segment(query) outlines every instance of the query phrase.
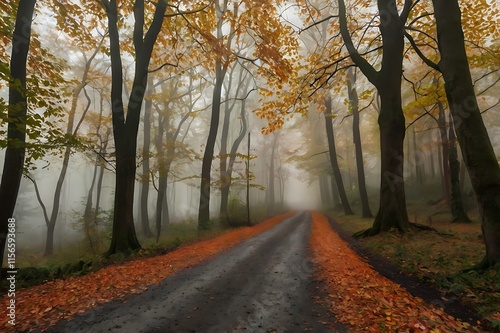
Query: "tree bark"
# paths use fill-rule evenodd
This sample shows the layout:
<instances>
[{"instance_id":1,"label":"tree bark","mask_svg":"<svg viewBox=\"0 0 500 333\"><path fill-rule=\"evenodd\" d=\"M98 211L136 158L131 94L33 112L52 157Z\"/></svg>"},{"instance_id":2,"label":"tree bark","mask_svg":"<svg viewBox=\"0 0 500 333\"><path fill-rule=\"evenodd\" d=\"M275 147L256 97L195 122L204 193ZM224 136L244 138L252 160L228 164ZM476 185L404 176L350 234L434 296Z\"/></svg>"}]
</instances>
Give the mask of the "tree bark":
<instances>
[{"instance_id":1,"label":"tree bark","mask_svg":"<svg viewBox=\"0 0 500 333\"><path fill-rule=\"evenodd\" d=\"M464 36L461 24L461 15L458 1L433 0L437 29L438 45L441 56L439 67L444 77L446 94L448 99L456 133L478 202L482 220L482 230L486 248L486 256L482 263L482 267L493 267L500 262L500 169L478 106L465 50Z\"/></svg>"},{"instance_id":2,"label":"tree bark","mask_svg":"<svg viewBox=\"0 0 500 333\"><path fill-rule=\"evenodd\" d=\"M14 211L18 195L24 167L26 144L26 117L27 113L26 72L27 59L31 37L31 26L36 0L20 0L18 7L13 35L10 68L11 81L9 87L9 98L7 144L0 187L0 201L2 205L0 212L0 267L2 267L8 230L9 219L13 218Z\"/></svg>"},{"instance_id":3,"label":"tree bark","mask_svg":"<svg viewBox=\"0 0 500 333\"><path fill-rule=\"evenodd\" d=\"M358 184L359 191L362 208L362 217L365 218L373 217L370 209L366 186L362 146L360 128L359 101L355 84L356 82L356 73L354 69L349 69L347 84L348 84L348 93L351 109L353 116L353 139L355 147L356 161Z\"/></svg>"},{"instance_id":4,"label":"tree bark","mask_svg":"<svg viewBox=\"0 0 500 333\"><path fill-rule=\"evenodd\" d=\"M470 223L471 221L466 212L463 203L460 182L460 164L458 158L456 143L456 138L453 126L450 125L448 139L449 137L449 159L451 191L451 211L453 219L452 222L458 223L461 222L466 223Z\"/></svg>"},{"instance_id":5,"label":"tree bark","mask_svg":"<svg viewBox=\"0 0 500 333\"><path fill-rule=\"evenodd\" d=\"M325 101L326 110L325 115L325 125L328 143L329 149L330 162L332 167L333 173L339 194L342 206L346 215L353 215L353 212L348 201L344 186L341 172L338 164L334 133L333 129L333 125L331 105L331 99L329 96Z\"/></svg>"}]
</instances>

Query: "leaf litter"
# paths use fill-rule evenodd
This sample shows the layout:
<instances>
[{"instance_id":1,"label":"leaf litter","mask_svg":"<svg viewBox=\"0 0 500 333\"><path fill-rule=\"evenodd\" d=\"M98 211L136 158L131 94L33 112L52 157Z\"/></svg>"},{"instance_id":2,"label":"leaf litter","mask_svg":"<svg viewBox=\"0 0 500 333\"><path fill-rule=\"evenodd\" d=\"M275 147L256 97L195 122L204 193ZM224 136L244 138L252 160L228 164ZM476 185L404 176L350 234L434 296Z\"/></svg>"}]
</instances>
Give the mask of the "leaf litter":
<instances>
[{"instance_id":1,"label":"leaf litter","mask_svg":"<svg viewBox=\"0 0 500 333\"><path fill-rule=\"evenodd\" d=\"M0 317L0 332L29 332L35 330L44 330L62 320L67 320L97 305L119 299L129 294L137 294L147 290L149 286L159 283L167 277L175 273L208 259L214 255L231 247L266 230L271 228L294 213L290 212L272 218L255 226L236 229L213 238L186 245L164 255L143 259L134 260L123 264L110 266L93 273L78 277L72 277L62 280L49 281L43 284L16 291L15 303L16 307L15 328L6 321L11 318L5 316ZM0 299L0 307L5 310L11 300L5 294Z\"/></svg>"},{"instance_id":2,"label":"leaf litter","mask_svg":"<svg viewBox=\"0 0 500 333\"><path fill-rule=\"evenodd\" d=\"M360 258L338 234L333 231L324 215L314 212L312 216L312 231L310 243L314 261L318 266L316 272L316 278L325 283L328 294L328 302L331 310L339 321L347 326L351 327L353 332L445 333L450 332L482 332L481 329L445 313L441 308L426 304L422 299L411 295L403 287L381 275Z\"/></svg>"}]
</instances>

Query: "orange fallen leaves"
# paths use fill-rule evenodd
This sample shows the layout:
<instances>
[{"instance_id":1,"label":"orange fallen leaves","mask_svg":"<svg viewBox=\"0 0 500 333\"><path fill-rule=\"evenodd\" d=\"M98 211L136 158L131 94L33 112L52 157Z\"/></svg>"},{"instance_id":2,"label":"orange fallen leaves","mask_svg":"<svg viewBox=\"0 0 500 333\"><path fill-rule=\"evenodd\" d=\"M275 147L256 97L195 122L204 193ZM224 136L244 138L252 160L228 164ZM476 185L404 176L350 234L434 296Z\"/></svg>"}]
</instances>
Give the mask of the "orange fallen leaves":
<instances>
[{"instance_id":1,"label":"orange fallen leaves","mask_svg":"<svg viewBox=\"0 0 500 333\"><path fill-rule=\"evenodd\" d=\"M349 326L356 332L407 332L416 333L461 332L481 332L479 328L470 325L445 313L442 309L426 305L423 300L408 293L404 288L384 277L374 270L355 253L330 227L325 216L319 213L313 212L313 224L310 244L314 260L318 265L317 277L326 283L331 310L339 321Z\"/></svg>"},{"instance_id":2,"label":"orange fallen leaves","mask_svg":"<svg viewBox=\"0 0 500 333\"><path fill-rule=\"evenodd\" d=\"M132 261L119 265L111 266L81 277L73 277L63 280L52 281L16 292L16 328L7 323L7 316L0 317L0 332L31 331L35 329L43 330L63 319L70 319L75 315L91 308L98 304L105 303L132 293L139 293L146 290L151 285L156 284L176 272L199 263L224 250L235 245L272 227L294 213L287 213L272 218L258 225L230 231L214 238L183 246L165 255ZM0 298L0 308L5 309L10 302L6 294Z\"/></svg>"}]
</instances>

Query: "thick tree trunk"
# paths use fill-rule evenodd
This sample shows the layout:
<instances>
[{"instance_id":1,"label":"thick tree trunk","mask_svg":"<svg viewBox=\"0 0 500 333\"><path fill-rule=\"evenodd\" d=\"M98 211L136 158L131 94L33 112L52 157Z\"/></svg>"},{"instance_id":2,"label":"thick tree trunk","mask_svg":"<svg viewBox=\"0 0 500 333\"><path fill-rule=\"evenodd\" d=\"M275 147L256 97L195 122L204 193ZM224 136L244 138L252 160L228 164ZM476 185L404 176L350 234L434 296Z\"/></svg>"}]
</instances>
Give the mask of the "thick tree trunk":
<instances>
[{"instance_id":1,"label":"thick tree trunk","mask_svg":"<svg viewBox=\"0 0 500 333\"><path fill-rule=\"evenodd\" d=\"M125 149L117 145L116 150L116 181L114 207L114 214L111 245L108 251L111 254L119 252L127 252L131 250L139 249L140 245L136 235L133 216L134 193L136 164L135 163L135 153L131 154L131 149Z\"/></svg>"},{"instance_id":2,"label":"thick tree trunk","mask_svg":"<svg viewBox=\"0 0 500 333\"><path fill-rule=\"evenodd\" d=\"M349 71L349 77L347 82L348 86L348 92L353 118L353 139L355 147L356 161L358 184L359 191L362 208L362 217L366 218L373 217L369 205L369 204L366 186L365 177L362 146L360 129L359 128L360 119L359 110L359 101L355 84L356 82L356 75L355 70L351 68Z\"/></svg>"},{"instance_id":3,"label":"thick tree trunk","mask_svg":"<svg viewBox=\"0 0 500 333\"><path fill-rule=\"evenodd\" d=\"M148 30L144 36L144 1L136 0L134 8L135 23L133 37L135 56L135 75L128 103L128 108L126 116L123 103L123 82L122 63L120 51L120 41L118 27L118 16L116 0L103 1L108 18L112 75L111 100L113 129L116 153L116 178L113 225L111 245L107 253L126 252L140 248L135 231L133 211L136 167L137 137L140 120L141 108L147 86L148 68L153 48L162 26L167 5L167 1L161 1L157 3L153 19Z\"/></svg>"},{"instance_id":4,"label":"thick tree trunk","mask_svg":"<svg viewBox=\"0 0 500 333\"><path fill-rule=\"evenodd\" d=\"M388 231L392 228L395 228L402 232L409 230L409 224L406 206L405 192L403 176L403 145L405 133L405 123L400 103L386 103L386 100L391 100L392 91L388 91L389 96L381 92L381 110L379 118L381 153L381 176L382 174L380 189L380 207L372 228L369 232L369 236L382 232Z\"/></svg>"},{"instance_id":5,"label":"thick tree trunk","mask_svg":"<svg viewBox=\"0 0 500 333\"><path fill-rule=\"evenodd\" d=\"M456 0L451 1L433 0L437 27L438 43L441 58L439 66L445 81L445 88L450 107L457 136L478 202L482 219L482 228L486 249L486 257L482 264L486 267L492 267L500 263L500 169L477 103L464 45L464 37L461 24L461 15L459 5Z\"/></svg>"},{"instance_id":6,"label":"thick tree trunk","mask_svg":"<svg viewBox=\"0 0 500 333\"><path fill-rule=\"evenodd\" d=\"M378 121L380 131L381 165L380 206L372 228L364 232L358 233L359 236L369 236L395 228L402 232L408 231L410 227L406 207L403 167L404 161L403 146L405 134L405 121L402 108L401 93L401 81L403 72L404 26L412 6L412 1L405 0L403 10L399 14L397 10L398 6L395 0L377 0L378 11L385 14L380 16L381 21L379 27L381 33L383 46L382 47L383 55L381 69L378 71L360 55L354 46L348 27L344 0L339 0L339 19L341 33L351 58L372 84L376 87L380 97L380 111Z\"/></svg>"},{"instance_id":7,"label":"thick tree trunk","mask_svg":"<svg viewBox=\"0 0 500 333\"><path fill-rule=\"evenodd\" d=\"M8 116L10 120L8 124L7 145L0 187L0 201L2 205L2 209L0 209L0 267L2 267L8 230L9 219L13 218L14 211L19 191L24 165L25 155L27 102L26 93L26 68L27 58L31 36L31 26L36 0L20 0L18 7L12 42L13 45L10 66L10 73L12 80L9 86L9 103Z\"/></svg>"},{"instance_id":8,"label":"thick tree trunk","mask_svg":"<svg viewBox=\"0 0 500 333\"><path fill-rule=\"evenodd\" d=\"M331 98L328 97L325 101L326 110L325 115L325 125L328 143L329 149L330 162L332 167L333 173L339 194L342 206L345 214L348 215L352 215L353 213L349 203L347 197L344 186L341 172L338 164L337 157L335 141L333 127L333 122L331 116L332 115L331 108Z\"/></svg>"}]
</instances>

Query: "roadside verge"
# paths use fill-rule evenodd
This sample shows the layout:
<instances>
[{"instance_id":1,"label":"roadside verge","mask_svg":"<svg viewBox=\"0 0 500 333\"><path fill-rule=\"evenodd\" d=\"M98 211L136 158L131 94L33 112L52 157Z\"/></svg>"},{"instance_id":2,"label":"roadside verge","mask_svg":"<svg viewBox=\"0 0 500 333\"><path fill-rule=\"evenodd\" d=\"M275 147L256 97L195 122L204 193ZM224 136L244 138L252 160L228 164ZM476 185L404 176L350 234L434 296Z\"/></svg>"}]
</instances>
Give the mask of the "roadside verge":
<instances>
[{"instance_id":1,"label":"roadside verge","mask_svg":"<svg viewBox=\"0 0 500 333\"><path fill-rule=\"evenodd\" d=\"M329 225L327 218L320 213L312 212L312 228L310 244L314 261L318 266L316 273L316 278L325 283L328 294L326 296L331 310L339 321L351 327L356 332L413 332L417 333L432 332L481 332L480 329L453 317L447 314L440 308L428 305L420 297L414 297L398 284L382 276L358 256L349 246Z\"/></svg>"}]
</instances>

